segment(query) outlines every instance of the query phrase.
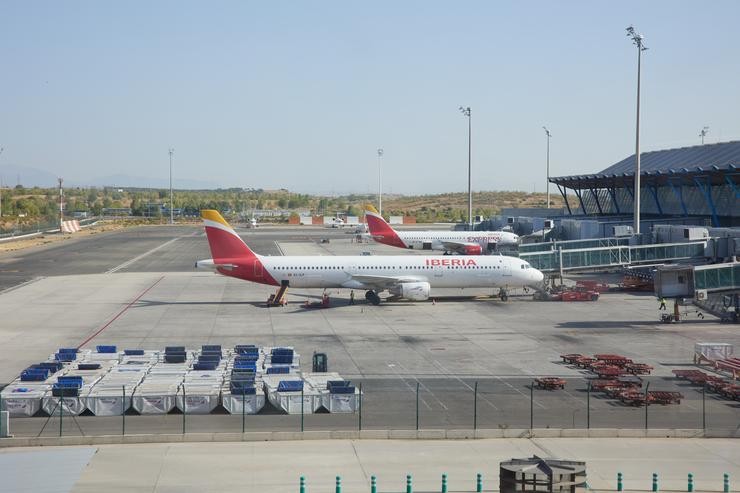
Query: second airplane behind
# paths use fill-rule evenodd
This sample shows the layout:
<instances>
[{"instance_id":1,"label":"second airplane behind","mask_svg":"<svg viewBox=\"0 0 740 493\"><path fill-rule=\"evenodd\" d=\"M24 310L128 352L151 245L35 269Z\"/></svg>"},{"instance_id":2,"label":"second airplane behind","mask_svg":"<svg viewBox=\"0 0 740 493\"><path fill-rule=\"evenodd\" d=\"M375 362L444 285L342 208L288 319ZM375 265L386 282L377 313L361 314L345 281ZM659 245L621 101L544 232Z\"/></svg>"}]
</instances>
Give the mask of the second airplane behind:
<instances>
[{"instance_id":1,"label":"second airplane behind","mask_svg":"<svg viewBox=\"0 0 740 493\"><path fill-rule=\"evenodd\" d=\"M518 244L519 238L515 233L499 231L396 231L390 226L372 205L366 205L365 216L369 232L373 239L380 243L401 248L440 251L465 255L479 255L488 253L500 246L509 246Z\"/></svg>"}]
</instances>

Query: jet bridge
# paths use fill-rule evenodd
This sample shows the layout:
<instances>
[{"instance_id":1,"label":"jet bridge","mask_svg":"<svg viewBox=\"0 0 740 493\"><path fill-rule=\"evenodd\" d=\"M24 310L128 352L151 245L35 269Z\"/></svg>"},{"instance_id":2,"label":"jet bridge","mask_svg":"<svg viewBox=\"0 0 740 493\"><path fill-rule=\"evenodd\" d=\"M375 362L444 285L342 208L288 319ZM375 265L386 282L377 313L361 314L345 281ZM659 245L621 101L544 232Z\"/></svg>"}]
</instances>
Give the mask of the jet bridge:
<instances>
[{"instance_id":1,"label":"jet bridge","mask_svg":"<svg viewBox=\"0 0 740 493\"><path fill-rule=\"evenodd\" d=\"M578 240L579 246L572 242L551 243L549 251L534 251L520 250L519 257L528 262L534 267L546 273L573 271L595 270L614 267L671 262L681 260L699 259L704 260L705 256L706 242L676 243L663 244L633 245L623 244L623 239L602 239L598 240ZM585 244L594 246L581 247Z\"/></svg>"}]
</instances>

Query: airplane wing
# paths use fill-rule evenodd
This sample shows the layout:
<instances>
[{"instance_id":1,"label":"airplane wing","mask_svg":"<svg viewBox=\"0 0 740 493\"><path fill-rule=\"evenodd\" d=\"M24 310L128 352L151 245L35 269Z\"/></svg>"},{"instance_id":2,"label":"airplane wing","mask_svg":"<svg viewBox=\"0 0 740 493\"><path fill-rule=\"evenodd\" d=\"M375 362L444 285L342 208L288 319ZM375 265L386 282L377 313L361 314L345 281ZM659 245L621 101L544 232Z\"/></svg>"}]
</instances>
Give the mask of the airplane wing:
<instances>
[{"instance_id":1,"label":"airplane wing","mask_svg":"<svg viewBox=\"0 0 740 493\"><path fill-rule=\"evenodd\" d=\"M425 282L428 280L424 277L416 276L384 276L372 275L357 274L351 275L351 279L359 282L365 285L385 289L405 283L414 282Z\"/></svg>"},{"instance_id":2,"label":"airplane wing","mask_svg":"<svg viewBox=\"0 0 740 493\"><path fill-rule=\"evenodd\" d=\"M459 254L480 254L482 250L481 245L477 243L451 241L447 240L441 242L446 250L451 252L455 252Z\"/></svg>"}]
</instances>

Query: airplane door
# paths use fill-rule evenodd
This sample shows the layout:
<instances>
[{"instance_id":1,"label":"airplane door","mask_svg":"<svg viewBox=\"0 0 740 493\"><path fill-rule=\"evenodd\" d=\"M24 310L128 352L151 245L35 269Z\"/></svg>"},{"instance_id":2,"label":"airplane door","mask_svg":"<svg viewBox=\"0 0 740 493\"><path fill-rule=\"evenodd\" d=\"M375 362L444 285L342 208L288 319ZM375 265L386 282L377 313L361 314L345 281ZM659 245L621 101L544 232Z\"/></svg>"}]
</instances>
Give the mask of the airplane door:
<instances>
[{"instance_id":1,"label":"airplane door","mask_svg":"<svg viewBox=\"0 0 740 493\"><path fill-rule=\"evenodd\" d=\"M254 264L254 277L257 279L262 279L264 276L263 267L260 261L259 260L255 260L253 266Z\"/></svg>"},{"instance_id":2,"label":"airplane door","mask_svg":"<svg viewBox=\"0 0 740 493\"><path fill-rule=\"evenodd\" d=\"M430 242L423 242L422 245L422 249L425 250L432 250L432 243Z\"/></svg>"},{"instance_id":3,"label":"airplane door","mask_svg":"<svg viewBox=\"0 0 740 493\"><path fill-rule=\"evenodd\" d=\"M433 267L433 273L435 278L441 278L443 275L443 270L440 266L437 266Z\"/></svg>"},{"instance_id":4,"label":"airplane door","mask_svg":"<svg viewBox=\"0 0 740 493\"><path fill-rule=\"evenodd\" d=\"M502 267L503 272L503 276L509 276L509 278L512 274L511 270L511 266L507 263L504 263Z\"/></svg>"}]
</instances>

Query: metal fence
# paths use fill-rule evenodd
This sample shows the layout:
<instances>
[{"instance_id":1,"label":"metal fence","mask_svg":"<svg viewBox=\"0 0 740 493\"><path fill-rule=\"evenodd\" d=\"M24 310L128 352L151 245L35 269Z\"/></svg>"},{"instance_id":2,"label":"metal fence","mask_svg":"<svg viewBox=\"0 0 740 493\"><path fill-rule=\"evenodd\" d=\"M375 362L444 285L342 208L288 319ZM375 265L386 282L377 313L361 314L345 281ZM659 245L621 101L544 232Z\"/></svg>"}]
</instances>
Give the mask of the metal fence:
<instances>
[{"instance_id":1,"label":"metal fence","mask_svg":"<svg viewBox=\"0 0 740 493\"><path fill-rule=\"evenodd\" d=\"M122 434L157 434L217 432L366 430L379 429L415 430L422 429L540 429L547 428L570 429L605 428L638 429L737 429L740 424L740 402L731 400L685 381L667 377L645 377L640 392L651 391L681 392L680 403L667 404L631 405L591 388L591 380L584 378L567 378L564 389L548 390L538 388L531 379L518 377L482 378L453 377L419 378L405 377L352 379L362 390L357 412L348 414L319 412L287 415L267 404L259 413L253 415L240 413L230 414L220 406L211 414L197 415L177 410L161 415L139 415L130 410L118 416L93 416L87 411L77 417L54 412L33 417L11 417L10 432L16 437L61 436L92 436Z\"/></svg>"},{"instance_id":2,"label":"metal fence","mask_svg":"<svg viewBox=\"0 0 740 493\"><path fill-rule=\"evenodd\" d=\"M0 225L0 239L4 238L8 238L59 229L59 217L47 218L39 218L37 221L25 224L16 224L9 228ZM85 225L90 224L98 220L98 217L93 217L79 220L80 225ZM72 218L64 218L68 220Z\"/></svg>"}]
</instances>

